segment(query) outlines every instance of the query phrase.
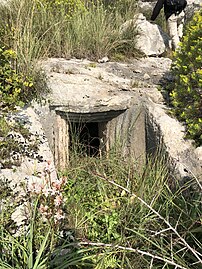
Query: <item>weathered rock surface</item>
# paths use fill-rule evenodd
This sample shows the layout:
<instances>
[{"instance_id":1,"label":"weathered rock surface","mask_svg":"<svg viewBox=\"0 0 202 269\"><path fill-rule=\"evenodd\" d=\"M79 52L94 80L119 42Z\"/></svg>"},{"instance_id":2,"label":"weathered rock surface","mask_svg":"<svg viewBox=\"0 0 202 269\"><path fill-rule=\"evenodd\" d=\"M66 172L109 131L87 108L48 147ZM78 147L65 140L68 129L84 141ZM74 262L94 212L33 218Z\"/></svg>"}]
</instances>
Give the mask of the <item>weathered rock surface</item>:
<instances>
[{"instance_id":1,"label":"weathered rock surface","mask_svg":"<svg viewBox=\"0 0 202 269\"><path fill-rule=\"evenodd\" d=\"M147 128L146 126L148 136L147 137L147 153L151 152L153 154L159 146L161 151L166 155L170 162L170 165L174 178L176 177L186 180L192 178L194 175L201 179L202 173L201 151L202 147L195 149L193 145L193 141L188 140L184 141L185 128L175 119L169 116L169 110L165 107L155 103L148 100L146 107L147 113Z\"/></svg>"},{"instance_id":2,"label":"weathered rock surface","mask_svg":"<svg viewBox=\"0 0 202 269\"><path fill-rule=\"evenodd\" d=\"M137 40L135 45L138 50L145 55L150 56L158 56L164 54L167 49L171 48L171 42L169 37L161 28L161 27L156 24L151 23L147 21L145 16L141 13L134 15L134 19L127 21L122 25L121 30L123 33L129 27L133 26L137 32L137 37L136 35Z\"/></svg>"},{"instance_id":3,"label":"weathered rock surface","mask_svg":"<svg viewBox=\"0 0 202 269\"><path fill-rule=\"evenodd\" d=\"M163 85L172 79L169 73L171 63L171 59L149 57L151 58L134 59L127 63L108 62L100 63L95 63L85 60L71 59L73 60L57 59L49 59L41 64L48 75L48 82L52 92L47 98L47 102L46 106L35 106L36 118L32 124L35 126L35 130L43 132L41 124L42 124L50 146L54 155L57 160L56 165L61 164L65 164L69 156L68 149L63 146L69 144L69 137L68 121L76 122L80 119L86 122L98 122L99 129L103 136L100 142L105 151L109 150L111 146L118 137L123 145L123 155L126 156L130 155L139 158L146 153L155 154L156 150L161 147L165 155L170 161L174 170L175 174L182 178L190 177L193 174L200 178L202 165L201 148L195 149L191 141L184 140L184 127L175 119L169 116L169 109L166 107L164 98L158 89L159 85ZM31 175L35 172L36 162L28 160L22 169L24 174L28 173ZM44 157L45 149L42 149L43 160L53 159L52 154L48 148L48 144L45 140L42 144L46 145L48 155ZM37 170L43 169L44 163L37 163ZM7 176L14 171L2 171L2 174ZM34 113L31 107L29 112ZM25 169L26 165L29 169ZM40 122L36 119L39 118Z\"/></svg>"},{"instance_id":4,"label":"weathered rock surface","mask_svg":"<svg viewBox=\"0 0 202 269\"><path fill-rule=\"evenodd\" d=\"M42 65L49 76L49 85L52 91L50 98L50 104L57 109L57 107L65 107L69 112L90 113L96 112L99 106L99 112L113 110L125 109L129 107L131 98L134 95L129 91L123 91L121 87L116 82L116 76L113 80L113 75L106 74L106 71L98 67L93 67L92 63L86 60L82 61L78 60L73 60L67 61L63 59L50 59ZM110 83L106 84L106 77L111 77ZM125 83L124 79L122 83Z\"/></svg>"},{"instance_id":5,"label":"weathered rock surface","mask_svg":"<svg viewBox=\"0 0 202 269\"><path fill-rule=\"evenodd\" d=\"M202 5L202 0L187 0L187 6L185 10L185 17L186 21L191 19L194 13L198 10L199 10Z\"/></svg>"},{"instance_id":6,"label":"weathered rock surface","mask_svg":"<svg viewBox=\"0 0 202 269\"><path fill-rule=\"evenodd\" d=\"M10 180L10 187L16 192L22 192L22 183L26 184L29 182L33 182L39 180L39 181L43 180L44 170L47 166L47 161L50 162L50 168L52 172L51 175L54 179L57 177L55 168L54 164L53 155L51 151L46 137L45 136L43 128L41 124L37 115L31 107L29 107L24 109L20 109L16 116L22 121L24 126L27 127L33 137L35 137L38 141L38 149L36 153L32 156L20 156L22 162L20 166L13 166L12 169L0 169L0 178L6 178Z\"/></svg>"},{"instance_id":7,"label":"weathered rock surface","mask_svg":"<svg viewBox=\"0 0 202 269\"><path fill-rule=\"evenodd\" d=\"M50 101L50 106L58 110L65 112L71 112L88 114L87 112L101 112L113 110L124 110L129 111L137 101L144 105L146 116L146 124L145 128L146 136L146 151L154 153L158 147L162 146L177 174L184 178L193 174L201 177L201 163L200 150L194 148L191 141L184 141L184 127L176 119L169 117L169 109L165 106L165 101L161 94L157 89L158 85L162 85L169 82L172 79L169 73L171 59L150 57L137 60L133 60L129 63L119 63L107 62L102 64L98 63L94 63L84 60L73 59L69 61L62 59L50 59L43 64L46 71L50 78L50 87L53 91L54 100ZM123 124L122 119L118 116L118 121L114 123L116 127ZM60 83L64 87L62 91L58 91ZM134 118L137 112L137 108L133 112ZM65 98L69 98L67 103L64 103ZM129 127L125 125L125 130ZM113 137L113 132L109 134ZM54 82L56 77L57 83Z\"/></svg>"}]
</instances>

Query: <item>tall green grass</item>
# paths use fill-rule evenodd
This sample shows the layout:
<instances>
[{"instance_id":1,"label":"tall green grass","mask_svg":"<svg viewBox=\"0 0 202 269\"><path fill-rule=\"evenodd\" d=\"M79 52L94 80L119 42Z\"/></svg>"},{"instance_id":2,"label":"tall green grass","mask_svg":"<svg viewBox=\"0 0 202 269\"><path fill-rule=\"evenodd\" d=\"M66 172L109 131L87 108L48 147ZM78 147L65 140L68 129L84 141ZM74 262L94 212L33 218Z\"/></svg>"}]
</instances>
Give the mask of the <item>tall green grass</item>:
<instances>
[{"instance_id":1,"label":"tall green grass","mask_svg":"<svg viewBox=\"0 0 202 269\"><path fill-rule=\"evenodd\" d=\"M175 189L171 187L169 182L173 179L168 172L166 161L161 158L150 158L141 173L136 166L135 161L130 159L126 160L113 154L107 157L97 158L85 157L81 158L74 153L70 167L67 171L68 181L66 190L67 206L69 210L69 225L75 233L78 240L81 246L90 246L94 248L94 260L96 269L115 268L145 268L184 268L189 269L194 268L201 269L202 247L201 204L201 197L200 193L196 187L197 183L194 179L181 186L176 183Z\"/></svg>"},{"instance_id":2,"label":"tall green grass","mask_svg":"<svg viewBox=\"0 0 202 269\"><path fill-rule=\"evenodd\" d=\"M25 187L24 191L15 192L10 188L9 181L0 176L0 185L1 189L0 194L0 269L59 269L72 268L72 266L82 265L86 266L92 263L90 255L86 256L85 254L89 249L79 249L75 243L70 242L70 239L64 234L69 230L64 228L62 220L55 222L56 214L52 212L59 209L57 205L52 203L55 195L54 193L43 196L43 192L31 192L30 187L33 189L35 185L30 184L23 186ZM20 210L16 211L20 214L18 216L15 209L21 205L23 205ZM54 182L51 178L48 178L52 184L52 191L54 188ZM48 211L44 214L45 211L40 210L45 206ZM15 214L15 222L12 216L13 211ZM52 214L46 214L49 210ZM58 179L55 183L58 184ZM44 186L38 185L42 187L41 191ZM16 223L16 219L18 219L17 224Z\"/></svg>"},{"instance_id":3,"label":"tall green grass","mask_svg":"<svg viewBox=\"0 0 202 269\"><path fill-rule=\"evenodd\" d=\"M1 44L12 48L17 52L18 60L18 65L23 66L24 70L32 68L38 59L46 57L87 57L92 59L96 59L114 53L122 47L122 52L125 45L130 43L133 51L133 47L135 34L132 30L130 37L121 37L119 29L121 24L126 20L131 18L136 13L135 4L128 4L124 6L121 2L115 5L104 5L99 1L92 2L84 7L75 9L72 13L65 12L65 1L61 1L62 4L58 5L56 9L46 5L46 1L42 0L12 0L6 5L0 5Z\"/></svg>"},{"instance_id":4,"label":"tall green grass","mask_svg":"<svg viewBox=\"0 0 202 269\"><path fill-rule=\"evenodd\" d=\"M79 2L73 10L70 7L74 1L65 0L52 2L44 0L10 0L6 5L0 4L0 46L6 48L12 49L16 54L15 70L19 73L23 73L24 76L32 79L34 86L34 91L26 98L28 102L34 98L38 100L42 99L44 94L48 92L45 75L40 69L39 61L51 57L61 57L68 58L72 57L85 58L96 60L105 56L120 58L119 55L135 55L136 51L134 47L136 32L129 29L124 36L120 34L120 25L126 20L131 18L136 11L135 4L129 4L129 0L124 0L127 4L124 9L123 1L112 5L103 4L102 1L89 1Z\"/></svg>"},{"instance_id":5,"label":"tall green grass","mask_svg":"<svg viewBox=\"0 0 202 269\"><path fill-rule=\"evenodd\" d=\"M61 269L80 268L109 269L113 268L132 269L162 268L201 269L202 261L201 188L200 182L195 178L184 183L176 181L175 187L171 187L173 179L168 170L166 160L162 156L149 158L141 171L135 160L129 157L125 159L119 153L109 152L106 156L90 157L85 154L76 154L76 150L82 146L76 145L72 150L70 165L63 173L67 178L63 193L65 199L62 205L67 209L66 219L62 222L65 226L59 224L51 226L50 222L45 222L38 213L37 200L29 199L31 214L26 221L27 225L21 235L16 236L14 232L16 228L10 218L13 208L8 199L10 190L3 185L0 198L7 202L6 212L1 206L0 217L0 246L2 250L0 254L0 268L10 268ZM39 194L38 199L42 199L42 194ZM47 199L47 204L52 200ZM65 227L61 231L60 227Z\"/></svg>"}]
</instances>

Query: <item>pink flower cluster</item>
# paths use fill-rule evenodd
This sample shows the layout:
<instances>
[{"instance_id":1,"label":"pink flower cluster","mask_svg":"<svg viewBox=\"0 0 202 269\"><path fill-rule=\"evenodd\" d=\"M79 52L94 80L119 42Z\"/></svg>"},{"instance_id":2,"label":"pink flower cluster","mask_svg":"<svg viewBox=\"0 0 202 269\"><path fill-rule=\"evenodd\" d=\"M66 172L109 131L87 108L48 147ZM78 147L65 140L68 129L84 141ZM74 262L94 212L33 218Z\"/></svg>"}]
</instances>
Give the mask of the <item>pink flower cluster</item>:
<instances>
[{"instance_id":1,"label":"pink flower cluster","mask_svg":"<svg viewBox=\"0 0 202 269\"><path fill-rule=\"evenodd\" d=\"M39 211L46 220L54 220L55 225L56 224L61 220L65 218L63 208L64 203L64 199L62 194L65 182L67 178L63 177L59 179L55 178L51 178L51 175L50 162L47 162L47 166L44 170L44 177L39 179L41 180L40 181L29 184L28 189L29 193L33 196L38 196L39 198Z\"/></svg>"}]
</instances>

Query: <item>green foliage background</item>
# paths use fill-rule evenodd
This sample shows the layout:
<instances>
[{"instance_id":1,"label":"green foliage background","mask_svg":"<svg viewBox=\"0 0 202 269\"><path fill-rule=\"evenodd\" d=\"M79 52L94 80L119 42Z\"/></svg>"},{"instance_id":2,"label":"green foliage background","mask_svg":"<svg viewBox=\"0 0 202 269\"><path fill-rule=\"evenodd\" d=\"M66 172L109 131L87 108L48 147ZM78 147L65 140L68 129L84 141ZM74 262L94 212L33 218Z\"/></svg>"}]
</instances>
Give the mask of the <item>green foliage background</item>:
<instances>
[{"instance_id":1,"label":"green foliage background","mask_svg":"<svg viewBox=\"0 0 202 269\"><path fill-rule=\"evenodd\" d=\"M172 72L175 78L174 88L171 93L172 103L174 107L174 111L178 118L186 123L187 131L187 137L195 140L198 146L202 144L202 26L202 8L201 10L195 14L192 20L189 24L187 28L182 42L180 48L176 52L174 61L172 67Z\"/></svg>"},{"instance_id":2,"label":"green foliage background","mask_svg":"<svg viewBox=\"0 0 202 269\"><path fill-rule=\"evenodd\" d=\"M41 5L42 4L45 8L45 9L50 11L54 13L60 15L57 13L65 14L66 18L68 18L72 17L73 14L78 11L83 12L85 11L85 1L79 0L41 0L41 2L36 1ZM87 1L91 3L93 1Z\"/></svg>"},{"instance_id":3,"label":"green foliage background","mask_svg":"<svg viewBox=\"0 0 202 269\"><path fill-rule=\"evenodd\" d=\"M13 49L8 49L2 46L0 49L0 161L1 165L5 168L10 168L14 165L19 165L21 160L11 160L12 154L17 152L22 154L24 152L22 144L12 135L13 132L22 135L26 142L28 142L30 134L29 130L25 127L23 123L14 118L14 114L19 110L19 107L23 107L32 100L39 97L41 93L41 87L37 93L37 84L45 85L42 88L46 91L45 82L38 74L37 79L37 83L34 76L29 76L18 70L17 61L17 56ZM29 141L29 145L28 147L30 152L37 148L37 141L33 142ZM43 80L43 84L39 84L42 82Z\"/></svg>"},{"instance_id":4,"label":"green foliage background","mask_svg":"<svg viewBox=\"0 0 202 269\"><path fill-rule=\"evenodd\" d=\"M1 48L0 49L0 98L1 100L0 105L1 113L4 111L15 109L16 104L17 105L23 106L23 102L26 98L25 96L29 95L29 90L31 91L33 87L33 83L31 78L29 78L25 77L22 73L18 73L16 69L16 56L15 52L11 49L7 49L3 47Z\"/></svg>"}]
</instances>

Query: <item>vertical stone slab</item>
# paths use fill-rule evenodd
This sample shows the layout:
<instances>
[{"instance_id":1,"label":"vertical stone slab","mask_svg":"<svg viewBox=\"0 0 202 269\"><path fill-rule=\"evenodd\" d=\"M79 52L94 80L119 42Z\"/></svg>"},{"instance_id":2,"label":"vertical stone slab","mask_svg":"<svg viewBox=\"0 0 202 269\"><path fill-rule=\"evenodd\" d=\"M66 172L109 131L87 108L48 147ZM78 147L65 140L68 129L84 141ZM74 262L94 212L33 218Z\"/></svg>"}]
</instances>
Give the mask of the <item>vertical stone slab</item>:
<instances>
[{"instance_id":1,"label":"vertical stone slab","mask_svg":"<svg viewBox=\"0 0 202 269\"><path fill-rule=\"evenodd\" d=\"M129 156L133 158L138 163L140 167L145 163L146 157L146 145L145 122L145 116L144 109L141 103L139 104L135 104L133 105L123 113L117 117L108 122L107 127L107 145L106 149L108 150L113 148L117 151L118 150L121 154L123 156L127 158Z\"/></svg>"},{"instance_id":2,"label":"vertical stone slab","mask_svg":"<svg viewBox=\"0 0 202 269\"><path fill-rule=\"evenodd\" d=\"M100 157L106 154L107 150L106 132L106 128L107 122L100 122L98 123L99 137L100 141L99 152Z\"/></svg>"},{"instance_id":3,"label":"vertical stone slab","mask_svg":"<svg viewBox=\"0 0 202 269\"><path fill-rule=\"evenodd\" d=\"M56 118L54 132L55 136L54 143L55 148L54 153L55 162L56 166L59 170L63 170L67 168L69 161L69 139L68 126L68 122L66 118L62 115L58 113L57 112Z\"/></svg>"},{"instance_id":4,"label":"vertical stone slab","mask_svg":"<svg viewBox=\"0 0 202 269\"><path fill-rule=\"evenodd\" d=\"M54 153L54 137L55 121L56 113L54 109L49 106L49 104L43 104L33 103L34 108L35 112L38 116L42 125L43 129L52 153Z\"/></svg>"},{"instance_id":5,"label":"vertical stone slab","mask_svg":"<svg viewBox=\"0 0 202 269\"><path fill-rule=\"evenodd\" d=\"M131 114L128 139L129 150L129 154L131 155L138 160L138 161L142 166L145 162L146 158L146 142L145 123L145 115L144 108L141 103L140 105L136 105L132 107L131 108Z\"/></svg>"}]
</instances>

